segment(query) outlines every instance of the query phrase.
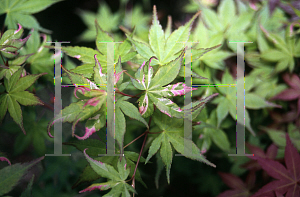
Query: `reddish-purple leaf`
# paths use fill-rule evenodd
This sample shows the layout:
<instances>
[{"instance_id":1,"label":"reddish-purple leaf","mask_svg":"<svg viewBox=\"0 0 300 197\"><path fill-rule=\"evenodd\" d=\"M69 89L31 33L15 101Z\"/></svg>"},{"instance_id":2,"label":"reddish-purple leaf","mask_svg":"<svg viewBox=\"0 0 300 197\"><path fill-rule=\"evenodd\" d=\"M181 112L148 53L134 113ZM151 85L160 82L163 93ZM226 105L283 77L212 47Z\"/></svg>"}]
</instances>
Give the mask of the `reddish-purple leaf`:
<instances>
[{"instance_id":1,"label":"reddish-purple leaf","mask_svg":"<svg viewBox=\"0 0 300 197\"><path fill-rule=\"evenodd\" d=\"M281 195L285 194L285 197L300 197L300 156L296 148L292 144L288 134L286 134L285 160L286 169L281 163L270 159L266 159L258 157L258 162L265 171L271 176L279 180L274 181L269 183L263 187L256 193L251 197L265 196L267 195L274 196L274 191ZM269 151L272 152L272 150Z\"/></svg>"},{"instance_id":2,"label":"reddish-purple leaf","mask_svg":"<svg viewBox=\"0 0 300 197\"><path fill-rule=\"evenodd\" d=\"M291 76L287 73L283 75L283 78L286 83L291 87L296 90L300 90L300 81L299 77L295 74L294 74Z\"/></svg>"},{"instance_id":3,"label":"reddish-purple leaf","mask_svg":"<svg viewBox=\"0 0 300 197\"><path fill-rule=\"evenodd\" d=\"M261 148L254 146L248 143L246 143L247 148L251 151L251 153L255 155L256 157L260 157L265 158L266 156L264 152ZM247 156L251 159L256 159L252 156Z\"/></svg>"},{"instance_id":4,"label":"reddish-purple leaf","mask_svg":"<svg viewBox=\"0 0 300 197\"><path fill-rule=\"evenodd\" d=\"M275 159L277 155L278 148L274 143L272 144L268 147L266 154L266 157L271 159Z\"/></svg>"},{"instance_id":5,"label":"reddish-purple leaf","mask_svg":"<svg viewBox=\"0 0 300 197\"><path fill-rule=\"evenodd\" d=\"M260 165L261 165L262 169L266 171L269 175L276 179L291 180L290 176L292 175L288 172L288 171L282 164L277 161L276 161L269 159L261 158L257 157L257 160Z\"/></svg>"},{"instance_id":6,"label":"reddish-purple leaf","mask_svg":"<svg viewBox=\"0 0 300 197\"><path fill-rule=\"evenodd\" d=\"M275 193L276 197L283 197L285 196L279 193L280 192L275 191Z\"/></svg>"},{"instance_id":7,"label":"reddish-purple leaf","mask_svg":"<svg viewBox=\"0 0 300 197\"><path fill-rule=\"evenodd\" d=\"M297 104L298 105L297 108L297 117L299 117L300 113L300 99L299 97Z\"/></svg>"},{"instance_id":8,"label":"reddish-purple leaf","mask_svg":"<svg viewBox=\"0 0 300 197\"><path fill-rule=\"evenodd\" d=\"M232 197L232 196L237 197L247 197L249 196L249 192L248 191L240 190L228 190L218 195L217 197L227 197L231 196Z\"/></svg>"},{"instance_id":9,"label":"reddish-purple leaf","mask_svg":"<svg viewBox=\"0 0 300 197\"><path fill-rule=\"evenodd\" d=\"M281 180L277 180L273 181L267 184L260 189L253 195L250 197L271 197L275 196L274 194L274 190L277 188L281 187L285 182ZM280 194L282 194L282 192L278 191L276 191Z\"/></svg>"},{"instance_id":10,"label":"reddish-purple leaf","mask_svg":"<svg viewBox=\"0 0 300 197\"><path fill-rule=\"evenodd\" d=\"M285 100L286 101L294 100L300 97L300 90L290 89L286 89L288 90L285 90L279 94L272 98L273 99Z\"/></svg>"},{"instance_id":11,"label":"reddish-purple leaf","mask_svg":"<svg viewBox=\"0 0 300 197\"><path fill-rule=\"evenodd\" d=\"M255 186L256 176L256 172L253 170L252 170L248 173L245 183L247 186L247 187L249 190Z\"/></svg>"},{"instance_id":12,"label":"reddish-purple leaf","mask_svg":"<svg viewBox=\"0 0 300 197\"><path fill-rule=\"evenodd\" d=\"M300 179L300 156L298 153L297 149L293 146L289 137L287 133L286 136L286 140L285 157L285 163L287 168L290 173L291 171L292 176L294 180L299 179Z\"/></svg>"},{"instance_id":13,"label":"reddish-purple leaf","mask_svg":"<svg viewBox=\"0 0 300 197\"><path fill-rule=\"evenodd\" d=\"M218 172L218 173L221 177L224 183L230 187L230 188L234 189L245 190L246 188L246 186L244 182L238 177L232 174L228 173L226 173Z\"/></svg>"},{"instance_id":14,"label":"reddish-purple leaf","mask_svg":"<svg viewBox=\"0 0 300 197\"><path fill-rule=\"evenodd\" d=\"M277 6L278 4L279 6L280 0L269 0L269 4L268 2L269 6L269 7L270 12L271 16L274 10Z\"/></svg>"}]
</instances>

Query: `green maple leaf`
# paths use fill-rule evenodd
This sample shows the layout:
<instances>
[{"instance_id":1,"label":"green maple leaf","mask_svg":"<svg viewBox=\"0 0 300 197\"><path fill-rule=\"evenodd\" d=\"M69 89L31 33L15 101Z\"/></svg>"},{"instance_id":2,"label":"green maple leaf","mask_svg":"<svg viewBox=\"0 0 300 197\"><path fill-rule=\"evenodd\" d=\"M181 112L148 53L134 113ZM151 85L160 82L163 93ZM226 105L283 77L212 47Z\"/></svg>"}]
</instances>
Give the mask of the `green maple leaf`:
<instances>
[{"instance_id":1,"label":"green maple leaf","mask_svg":"<svg viewBox=\"0 0 300 197\"><path fill-rule=\"evenodd\" d=\"M93 69L95 62L94 55L97 54L97 59L103 68L102 72L105 73L107 72L107 46L106 42L114 42L114 39L106 32L102 29L96 20L94 24L96 28L96 35L97 33L96 42L97 50L91 48L75 46L76 47L62 47L62 51L66 53L70 57L76 58L83 62L83 64L70 71L75 73L82 74L85 76L90 76L90 73L93 73ZM120 56L122 63L131 60L136 54L136 52L131 51L131 43L126 39L123 43L119 44L115 44L114 63L118 62Z\"/></svg>"},{"instance_id":2,"label":"green maple leaf","mask_svg":"<svg viewBox=\"0 0 300 197\"><path fill-rule=\"evenodd\" d=\"M0 120L2 120L7 110L8 110L11 116L15 122L19 125L22 130L25 135L26 133L24 127L23 129L22 111L20 105L26 105L24 106L33 105L43 105L43 103L35 96L31 93L25 90L31 86L39 77L46 74L47 73L43 73L34 75L28 75L24 77L20 77L23 67L22 67L12 75L8 81L5 77L4 80L4 85L7 93L2 94L0 97L1 104L0 107L1 111L0 112Z\"/></svg>"},{"instance_id":3,"label":"green maple leaf","mask_svg":"<svg viewBox=\"0 0 300 197\"><path fill-rule=\"evenodd\" d=\"M46 147L45 140L54 142L53 141L53 140L49 138L44 130L47 129L48 121L49 120L43 119L39 119L41 120L37 121L37 117L35 113L32 111L28 112L24 114L24 128L25 128L27 132L25 136L20 134L16 139L16 142L14 146L16 154L20 154L24 152L29 145L33 145L35 152L39 155L44 155L46 152Z\"/></svg>"},{"instance_id":4,"label":"green maple leaf","mask_svg":"<svg viewBox=\"0 0 300 197\"><path fill-rule=\"evenodd\" d=\"M200 13L195 14L190 21L173 32L168 36L166 36L164 31L157 18L156 6L154 4L153 11L153 17L152 24L149 31L149 45L144 42L140 42L133 40L130 36L126 34L128 38L134 45L138 53L142 56L143 60L147 60L154 56L158 59L153 61L153 66L158 64L161 66L165 65L169 63L178 57L178 53L184 49L184 42L188 41L192 24L195 19Z\"/></svg>"},{"instance_id":5,"label":"green maple leaf","mask_svg":"<svg viewBox=\"0 0 300 197\"><path fill-rule=\"evenodd\" d=\"M214 32L205 27L204 23L202 18L199 18L198 22L196 27L192 33L192 35L190 38L191 41L195 41L200 42L197 44L197 48L200 47L212 47L217 45L223 42L223 39L224 35L222 34L214 34ZM224 70L225 66L225 64L224 60L234 55L234 54L228 51L221 50L217 49L210 52L199 58L199 60L195 61L197 59L195 56L196 50L192 49L193 67L198 67L198 65L202 62L206 65L214 69L217 69Z\"/></svg>"},{"instance_id":6,"label":"green maple leaf","mask_svg":"<svg viewBox=\"0 0 300 197\"><path fill-rule=\"evenodd\" d=\"M18 53L18 51L27 41L29 39L30 35L23 39L21 39L24 30L23 27L19 24L18 23L18 28L14 28L18 30L15 30L10 29L6 31L5 31L0 40L0 50L2 55L7 58L11 58L15 57Z\"/></svg>"},{"instance_id":7,"label":"green maple leaf","mask_svg":"<svg viewBox=\"0 0 300 197\"><path fill-rule=\"evenodd\" d=\"M30 37L25 46L20 50L20 54L22 55L29 54L33 54L26 61L26 63L30 64L30 69L32 74L37 74L42 72L46 72L49 73L45 76L49 80L53 80L53 73L54 75L53 67L54 57L53 53L48 50L50 49L45 47L52 45L51 44L46 42L51 42L51 38L49 35L43 34L39 34L37 30L35 30L30 32ZM42 43L41 44L40 37L44 38Z\"/></svg>"},{"instance_id":8,"label":"green maple leaf","mask_svg":"<svg viewBox=\"0 0 300 197\"><path fill-rule=\"evenodd\" d=\"M231 116L235 121L236 117L236 87L218 87L217 85L217 89L222 95L213 101L213 103L218 104L217 109L217 127L218 129L221 123L226 117L229 112ZM250 91L253 86L255 78L254 76L246 76L245 79L245 107L249 109L259 109L267 107L281 107L272 103L268 102L261 97L251 92ZM227 68L222 78L222 83L216 80L216 84L234 84L236 83L233 78L230 74ZM255 134L250 124L250 118L247 109L245 109L245 126L254 136ZM244 77L237 80L244 81ZM244 125L243 120L240 124Z\"/></svg>"},{"instance_id":9,"label":"green maple leaf","mask_svg":"<svg viewBox=\"0 0 300 197\"><path fill-rule=\"evenodd\" d=\"M0 170L0 194L1 196L11 191L18 183L31 167L35 165L39 162L45 158L43 157L41 157L33 161L26 163L18 163L11 165L8 166Z\"/></svg>"},{"instance_id":10,"label":"green maple leaf","mask_svg":"<svg viewBox=\"0 0 300 197\"><path fill-rule=\"evenodd\" d=\"M222 150L228 152L230 151L230 143L226 134L221 128L218 128L214 125L217 125L217 115L216 110L214 110L210 113L210 117L208 118L201 119L201 121L200 125L193 126L194 130L194 134L197 134L198 136L197 144L200 148L201 152L205 152L204 153L208 151L211 145L211 142L213 142ZM224 123L220 126L223 127ZM207 111L203 111L204 114Z\"/></svg>"},{"instance_id":11,"label":"green maple leaf","mask_svg":"<svg viewBox=\"0 0 300 197\"><path fill-rule=\"evenodd\" d=\"M87 41L91 41L95 40L96 36L96 34L95 30L96 30L94 22L96 18L96 20L101 21L101 26L104 31L110 32L118 30L118 27L120 23L121 19L121 17L119 13L112 13L109 7L105 2L101 2L101 3L98 8L97 13L92 13L94 12L79 10L79 15L87 26L88 27L82 34L79 39Z\"/></svg>"},{"instance_id":12,"label":"green maple leaf","mask_svg":"<svg viewBox=\"0 0 300 197\"><path fill-rule=\"evenodd\" d=\"M33 28L37 30L39 30L50 33L49 32L49 30L47 30L41 27L38 22L31 14L34 14L39 12L45 9L53 4L58 2L62 0L42 0L44 1L36 0L2 0L1 3L0 15L6 13L5 24L8 28L9 29L14 29L17 27L17 23L18 23L25 27L30 29Z\"/></svg>"},{"instance_id":13,"label":"green maple leaf","mask_svg":"<svg viewBox=\"0 0 300 197\"><path fill-rule=\"evenodd\" d=\"M80 151L84 152L84 151L87 147L86 153L91 156L95 157L95 160L103 162L109 164L113 166L117 169L117 165L119 161L119 157L98 157L98 154L106 154L106 144L99 140L91 139L87 139L82 141L74 140L73 140L67 143L64 143L64 145L70 145L75 147ZM95 172L91 166L87 165L80 176L77 181L74 185L73 188L82 183L88 181L93 181L98 179L102 177L101 176ZM130 168L130 172L129 176L132 176L134 172L135 166L139 156L139 154L134 152L128 151L124 151L125 158L127 163L127 168ZM146 187L145 183L142 180L138 168L135 175L136 180L140 182ZM141 156L140 161L141 162L145 162L145 158ZM116 153L119 153L119 150L117 146L116 149Z\"/></svg>"},{"instance_id":14,"label":"green maple leaf","mask_svg":"<svg viewBox=\"0 0 300 197\"><path fill-rule=\"evenodd\" d=\"M220 2L220 4L218 7L217 13L209 8L203 8L202 13L203 11L203 17L204 21L210 30L212 30L215 36L223 43L226 38L229 41L248 41L249 39L245 32L246 29L250 26L252 17L253 17L254 11L250 9L244 10L240 9L237 15L237 9L234 0L225 0ZM234 51L236 51L236 43L232 44L228 44L228 47Z\"/></svg>"},{"instance_id":15,"label":"green maple leaf","mask_svg":"<svg viewBox=\"0 0 300 197\"><path fill-rule=\"evenodd\" d=\"M84 87L77 87L74 92L74 94L78 99L77 92L79 89L84 97L79 101L71 104L63 109L61 117L60 116L54 117L52 121L48 124L48 134L52 137L50 131L51 127L54 123L58 121L67 122L73 122L72 131L72 136L76 136L77 138L82 140L87 138L102 127L104 126L103 114L105 109L103 106L105 103L106 98L106 94L105 90L100 89L97 85L82 75L69 71L63 67L62 67L73 84L85 85L90 85L90 88ZM74 134L76 125L79 121L83 121L89 118L96 119L88 122L86 128L84 137L80 137ZM98 66L97 61L95 67L99 67L100 63ZM101 118L98 119L100 114Z\"/></svg>"},{"instance_id":16,"label":"green maple leaf","mask_svg":"<svg viewBox=\"0 0 300 197\"><path fill-rule=\"evenodd\" d=\"M216 167L216 166L207 160L200 152L199 148L190 140L183 138L183 133L184 129L183 124L183 119L177 119L171 118L164 114L155 111L155 116L153 116L153 120L162 132L162 133L157 136L153 141L149 149L149 153L146 159L146 164L151 157L159 151L161 158L163 162L166 167L166 172L168 183L170 183L170 171L173 155L172 145L176 151L180 153L184 156L191 159L206 163L211 166ZM188 143L188 150L183 146Z\"/></svg>"},{"instance_id":17,"label":"green maple leaf","mask_svg":"<svg viewBox=\"0 0 300 197\"><path fill-rule=\"evenodd\" d=\"M182 55L175 60L166 65L161 67L153 78L153 69L150 65L153 58L151 58L148 62L143 64L138 70L135 74L135 79L131 79L134 86L138 89L145 91L139 99L139 109L140 113L146 117L150 116L153 112L153 103L164 113L170 116L180 118L183 116L182 110L174 103L169 99L163 97L170 96L184 95L184 90L188 90L188 88L180 83L169 86L163 88L161 87L171 83L175 79L179 72Z\"/></svg>"},{"instance_id":18,"label":"green maple leaf","mask_svg":"<svg viewBox=\"0 0 300 197\"><path fill-rule=\"evenodd\" d=\"M149 26L148 24L151 19L151 16L148 14L143 13L143 10L141 6L137 5L138 6L134 6L132 10L128 11L126 11L123 21L124 26L127 27L131 28L135 27L134 31L135 31L136 35L137 36L133 38L139 38L145 41L148 41L148 32Z\"/></svg>"},{"instance_id":19,"label":"green maple leaf","mask_svg":"<svg viewBox=\"0 0 300 197\"><path fill-rule=\"evenodd\" d=\"M132 186L131 186L127 183L125 181L130 173L130 169L127 166L126 160L123 156L122 160L117 163L117 170L112 166L106 163L103 163L99 161L93 159L86 154L86 150L85 148L84 153L84 154L90 165L93 170L100 176L108 179L108 181L104 183L99 183L93 184L87 188L79 192L80 193L91 191L96 189L103 190L107 190L111 188L112 188L112 190L104 196L115 196L117 197L121 195L123 196L130 197L130 192L136 193L136 192Z\"/></svg>"},{"instance_id":20,"label":"green maple leaf","mask_svg":"<svg viewBox=\"0 0 300 197\"><path fill-rule=\"evenodd\" d=\"M274 70L275 73L281 72L287 69L287 67L291 73L294 70L295 64L294 58L299 58L300 56L300 39L296 39L295 35L291 36L288 34L290 33L288 29L286 31L285 39L282 38L279 34L268 32L267 31L262 25L261 28L265 35L269 41L273 42L275 48L271 47L270 48L263 51L262 52L260 57L265 60L273 62L277 62L277 63Z\"/></svg>"}]
</instances>

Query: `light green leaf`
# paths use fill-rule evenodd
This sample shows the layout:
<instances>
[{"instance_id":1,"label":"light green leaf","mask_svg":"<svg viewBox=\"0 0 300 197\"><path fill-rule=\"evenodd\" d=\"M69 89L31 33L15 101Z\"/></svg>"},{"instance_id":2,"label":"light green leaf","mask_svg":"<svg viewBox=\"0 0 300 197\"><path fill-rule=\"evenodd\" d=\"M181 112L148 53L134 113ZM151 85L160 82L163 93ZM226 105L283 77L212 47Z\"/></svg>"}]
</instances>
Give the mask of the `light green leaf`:
<instances>
[{"instance_id":1,"label":"light green leaf","mask_svg":"<svg viewBox=\"0 0 300 197\"><path fill-rule=\"evenodd\" d=\"M84 77L83 75L72 72L66 69L62 66L62 68L67 74L69 78L73 84L82 85L90 85L91 89L98 89L96 85L92 82Z\"/></svg>"},{"instance_id":2,"label":"light green leaf","mask_svg":"<svg viewBox=\"0 0 300 197\"><path fill-rule=\"evenodd\" d=\"M63 0L45 0L41 1L37 0L27 0L29 1L24 1L22 4L22 0L20 3L15 4L15 6L11 7L10 12L20 12L28 14L33 14L41 11L44 10L49 7L53 4Z\"/></svg>"},{"instance_id":3,"label":"light green leaf","mask_svg":"<svg viewBox=\"0 0 300 197\"><path fill-rule=\"evenodd\" d=\"M96 35L97 33L96 41L96 45L98 50L105 56L107 56L107 43L105 42L112 42L114 41L112 37L99 26L98 22L95 21L96 29Z\"/></svg>"},{"instance_id":4,"label":"light green leaf","mask_svg":"<svg viewBox=\"0 0 300 197\"><path fill-rule=\"evenodd\" d=\"M249 93L245 95L245 104L246 108L253 109L258 109L268 107L281 107L277 105L266 101L262 98L257 95L256 95L252 93Z\"/></svg>"},{"instance_id":5,"label":"light green leaf","mask_svg":"<svg viewBox=\"0 0 300 197\"><path fill-rule=\"evenodd\" d=\"M166 65L159 68L152 80L152 81L149 87L150 90L156 88L160 86L164 86L172 82L177 76L179 72L183 55L182 53L180 56Z\"/></svg>"},{"instance_id":6,"label":"light green leaf","mask_svg":"<svg viewBox=\"0 0 300 197\"><path fill-rule=\"evenodd\" d=\"M50 132L50 129L53 124L58 121L62 120L62 122L68 122L70 123L76 120L77 115L81 112L82 112L82 109L85 103L85 101L78 101L80 102L72 103L68 106L63 109L62 110L62 114L61 118L55 117L54 118L49 124L48 127L48 132Z\"/></svg>"},{"instance_id":7,"label":"light green leaf","mask_svg":"<svg viewBox=\"0 0 300 197\"><path fill-rule=\"evenodd\" d=\"M126 179L128 176L130 172L130 170L127 166L126 163L127 165L125 157L124 158L123 156L121 161L118 161L117 166L118 171L120 175L120 177L122 180L126 180Z\"/></svg>"},{"instance_id":8,"label":"light green leaf","mask_svg":"<svg viewBox=\"0 0 300 197\"><path fill-rule=\"evenodd\" d=\"M164 136L160 135L159 136L155 138L151 144L150 149L149 147L149 152L145 162L145 164L147 164L151 157L155 154L156 154L159 149L161 145L161 142L163 137Z\"/></svg>"},{"instance_id":9,"label":"light green leaf","mask_svg":"<svg viewBox=\"0 0 300 197\"><path fill-rule=\"evenodd\" d=\"M145 125L148 129L148 125L144 118L142 117L138 110L132 103L125 101L119 101L118 103L120 107L120 108L123 112L123 113L131 118L135 119L145 124Z\"/></svg>"},{"instance_id":10,"label":"light green leaf","mask_svg":"<svg viewBox=\"0 0 300 197\"><path fill-rule=\"evenodd\" d=\"M7 85L6 89L7 93L8 91L9 93L16 84L19 79L23 69L23 67L19 67L19 68L10 78Z\"/></svg>"},{"instance_id":11,"label":"light green leaf","mask_svg":"<svg viewBox=\"0 0 300 197\"><path fill-rule=\"evenodd\" d=\"M17 101L22 105L28 106L29 105L43 105L42 101L41 101L35 96L31 93L30 93L27 91L19 91L21 92L17 92L9 93L10 97L15 99Z\"/></svg>"},{"instance_id":12,"label":"light green leaf","mask_svg":"<svg viewBox=\"0 0 300 197\"><path fill-rule=\"evenodd\" d=\"M101 140L91 139L87 139L83 140L73 140L69 142L63 143L65 145L69 145L73 146L78 149L78 150L83 152L86 148L88 148L86 151L87 154L91 156L97 157L100 154L106 154L106 144L100 141Z\"/></svg>"},{"instance_id":13,"label":"light green leaf","mask_svg":"<svg viewBox=\"0 0 300 197\"><path fill-rule=\"evenodd\" d=\"M125 118L119 107L115 109L115 120L116 118L115 125L115 133L116 139L121 148L123 147L123 143L124 135L126 131L126 123Z\"/></svg>"},{"instance_id":14,"label":"light green leaf","mask_svg":"<svg viewBox=\"0 0 300 197\"><path fill-rule=\"evenodd\" d=\"M289 65L290 59L281 59L281 61L279 61L276 65L275 71L278 73L284 71Z\"/></svg>"},{"instance_id":15,"label":"light green leaf","mask_svg":"<svg viewBox=\"0 0 300 197\"><path fill-rule=\"evenodd\" d=\"M171 34L167 40L164 49L163 58L161 59L160 57L159 59L162 65L163 65L171 61L177 57L174 55L184 48L184 43L182 42L187 42L189 37L192 24L197 16L201 13L199 11L198 13L194 15L190 21L183 26L180 27Z\"/></svg>"},{"instance_id":16,"label":"light green leaf","mask_svg":"<svg viewBox=\"0 0 300 197\"><path fill-rule=\"evenodd\" d=\"M218 7L218 16L222 21L223 26L225 27L233 20L234 20L236 14L236 10L235 3L233 0L224 0L222 1L221 1Z\"/></svg>"},{"instance_id":17,"label":"light green leaf","mask_svg":"<svg viewBox=\"0 0 300 197\"><path fill-rule=\"evenodd\" d=\"M7 97L8 110L11 116L15 122L19 125L22 130L24 134L26 134L25 130L23 126L22 113L21 107L20 106L15 99L10 96Z\"/></svg>"},{"instance_id":18,"label":"light green leaf","mask_svg":"<svg viewBox=\"0 0 300 197\"><path fill-rule=\"evenodd\" d=\"M104 163L101 162L93 159L86 154L86 150L88 149L85 149L84 152L84 154L87 160L94 171L98 174L103 177L108 178L112 180L118 181L122 181L119 174L114 168L114 167L108 164Z\"/></svg>"},{"instance_id":19,"label":"light green leaf","mask_svg":"<svg viewBox=\"0 0 300 197\"><path fill-rule=\"evenodd\" d=\"M164 51L165 39L164 32L157 18L157 14L156 7L154 4L153 9L153 17L152 24L149 31L149 42L152 50L156 55L156 56L161 62L163 55Z\"/></svg>"},{"instance_id":20,"label":"light green leaf","mask_svg":"<svg viewBox=\"0 0 300 197\"><path fill-rule=\"evenodd\" d=\"M218 31L222 31L224 27L222 23L220 21L216 13L212 10L208 8L205 8L201 11L203 12L201 16L202 16L205 22L208 26L210 29Z\"/></svg>"},{"instance_id":21,"label":"light green leaf","mask_svg":"<svg viewBox=\"0 0 300 197\"><path fill-rule=\"evenodd\" d=\"M167 40L171 34L172 32L172 17L170 16L168 16L168 19L167 26L165 30L165 40Z\"/></svg>"},{"instance_id":22,"label":"light green leaf","mask_svg":"<svg viewBox=\"0 0 300 197\"><path fill-rule=\"evenodd\" d=\"M178 135L175 135L171 133L168 133L168 138L172 144L176 151L180 153L186 157L191 159L206 163L208 165L213 166L211 167L216 167L216 165L215 165L206 159L204 157L200 152L199 148L193 143L193 141L186 139ZM184 146L185 145L187 146Z\"/></svg>"},{"instance_id":23,"label":"light green leaf","mask_svg":"<svg viewBox=\"0 0 300 197\"><path fill-rule=\"evenodd\" d=\"M170 172L172 160L173 152L172 153L172 148L168 139L167 135L164 132L162 135L162 139L160 151L160 155L164 164L165 164L166 168L166 172L168 184L170 184Z\"/></svg>"},{"instance_id":24,"label":"light green leaf","mask_svg":"<svg viewBox=\"0 0 300 197\"><path fill-rule=\"evenodd\" d=\"M282 147L286 146L285 133L285 132L273 129L262 127L264 131L265 130L268 134L269 136L272 140L277 146L282 146Z\"/></svg>"},{"instance_id":25,"label":"light green leaf","mask_svg":"<svg viewBox=\"0 0 300 197\"><path fill-rule=\"evenodd\" d=\"M267 51L266 51L261 54L261 58L262 58L266 60L276 62L281 60L287 58L288 55L289 57L289 55L281 51L275 49L271 49Z\"/></svg>"},{"instance_id":26,"label":"light green leaf","mask_svg":"<svg viewBox=\"0 0 300 197\"><path fill-rule=\"evenodd\" d=\"M47 74L48 73L40 73L42 74L30 75L26 75L25 77L21 77L17 82L12 88L9 92L9 93L13 93L25 90L31 86L40 76Z\"/></svg>"},{"instance_id":27,"label":"light green leaf","mask_svg":"<svg viewBox=\"0 0 300 197\"><path fill-rule=\"evenodd\" d=\"M213 132L209 132L211 137L213 141L218 147L224 151L227 151L227 153L230 149L230 144L227 136L224 131L223 131L219 129L210 129L212 130L209 130Z\"/></svg>"},{"instance_id":28,"label":"light green leaf","mask_svg":"<svg viewBox=\"0 0 300 197\"><path fill-rule=\"evenodd\" d=\"M0 97L0 104L1 102L0 107L0 122L1 124L2 120L4 117L7 111L8 106L7 104L7 100L8 94L2 94Z\"/></svg>"},{"instance_id":29,"label":"light green leaf","mask_svg":"<svg viewBox=\"0 0 300 197\"><path fill-rule=\"evenodd\" d=\"M148 95L150 99L157 107L162 113L166 114L171 117L181 118L183 117L183 113L181 109L179 108L177 104L173 102L169 99L165 98L158 98L152 94L150 92Z\"/></svg>"},{"instance_id":30,"label":"light green leaf","mask_svg":"<svg viewBox=\"0 0 300 197\"><path fill-rule=\"evenodd\" d=\"M62 51L66 53L68 55L72 57L76 58L85 63L95 63L94 56L96 53L97 55L97 57L100 63L105 65L106 67L106 61L107 61L104 55L100 54L99 52L95 50L90 48L84 47L74 46L76 47L62 47ZM104 43L103 45L105 45Z\"/></svg>"},{"instance_id":31,"label":"light green leaf","mask_svg":"<svg viewBox=\"0 0 300 197\"><path fill-rule=\"evenodd\" d=\"M148 44L140 42L133 40L130 36L126 34L127 37L134 46L136 50L138 53L139 54L143 57L148 60L149 59L153 56L155 56L154 52L151 49L148 45Z\"/></svg>"},{"instance_id":32,"label":"light green leaf","mask_svg":"<svg viewBox=\"0 0 300 197\"><path fill-rule=\"evenodd\" d=\"M40 158L35 160L31 162L25 163L23 164L19 163L12 165L6 167L0 170L0 195L3 195L11 191L18 183L30 168L34 165L41 161L41 160L45 158L43 157Z\"/></svg>"},{"instance_id":33,"label":"light green leaf","mask_svg":"<svg viewBox=\"0 0 300 197\"><path fill-rule=\"evenodd\" d=\"M229 104L226 98L224 97L222 97L222 101L220 101L217 107L216 111L217 115L217 119L218 123L217 124L217 128L219 128L221 123L226 117L228 114L229 108Z\"/></svg>"}]
</instances>

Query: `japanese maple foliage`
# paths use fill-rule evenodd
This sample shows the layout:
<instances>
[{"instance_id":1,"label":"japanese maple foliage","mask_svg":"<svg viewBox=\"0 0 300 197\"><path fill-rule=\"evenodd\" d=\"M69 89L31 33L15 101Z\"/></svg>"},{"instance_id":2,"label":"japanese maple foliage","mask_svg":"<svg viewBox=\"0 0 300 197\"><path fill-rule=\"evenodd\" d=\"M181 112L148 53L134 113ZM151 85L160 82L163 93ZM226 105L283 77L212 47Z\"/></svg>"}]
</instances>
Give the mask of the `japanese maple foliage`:
<instances>
[{"instance_id":1,"label":"japanese maple foliage","mask_svg":"<svg viewBox=\"0 0 300 197\"><path fill-rule=\"evenodd\" d=\"M299 197L300 195L300 156L296 148L292 144L288 134L286 134L286 139L285 156L284 161L285 159L285 166L278 162L270 159L258 157L257 158L258 163L261 165L262 169L266 171L273 178L278 179L269 183L264 186L256 193L251 197L268 196L275 196L275 191L279 194L285 194L286 197Z\"/></svg>"},{"instance_id":2,"label":"japanese maple foliage","mask_svg":"<svg viewBox=\"0 0 300 197\"><path fill-rule=\"evenodd\" d=\"M285 163L285 166L279 162L274 160L277 152L277 148L272 144L267 150L266 155L260 148L247 144L252 153L256 154L250 158L254 159L243 166L251 169L246 179L245 183L238 177L232 174L219 172L219 174L225 184L232 188L231 190L228 190L218 195L218 197L228 197L226 196L244 197L248 196L255 197L273 197L277 196L294 197L300 197L300 156L296 148L293 146L289 136L286 133L286 140L285 155L284 159ZM258 165L270 176L276 179L268 183L251 196L251 191L253 188L256 178L255 171L259 169Z\"/></svg>"}]
</instances>

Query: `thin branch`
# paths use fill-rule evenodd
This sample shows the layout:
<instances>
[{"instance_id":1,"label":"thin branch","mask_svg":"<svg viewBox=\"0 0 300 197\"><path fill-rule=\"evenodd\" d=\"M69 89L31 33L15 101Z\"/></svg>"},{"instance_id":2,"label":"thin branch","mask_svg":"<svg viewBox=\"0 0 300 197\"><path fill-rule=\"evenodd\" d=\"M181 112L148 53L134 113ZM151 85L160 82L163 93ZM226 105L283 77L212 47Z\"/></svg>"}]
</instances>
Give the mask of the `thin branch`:
<instances>
[{"instance_id":1,"label":"thin branch","mask_svg":"<svg viewBox=\"0 0 300 197\"><path fill-rule=\"evenodd\" d=\"M126 145L122 148L124 149L131 144L137 140L141 137L147 133L145 132L143 133L139 136Z\"/></svg>"}]
</instances>

